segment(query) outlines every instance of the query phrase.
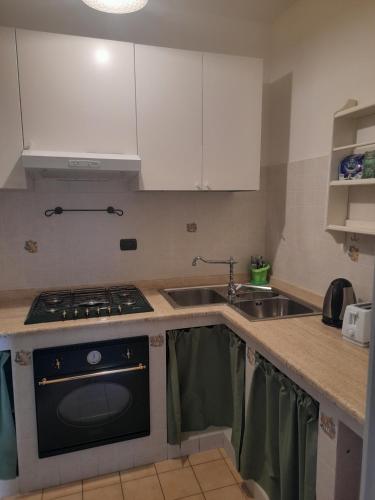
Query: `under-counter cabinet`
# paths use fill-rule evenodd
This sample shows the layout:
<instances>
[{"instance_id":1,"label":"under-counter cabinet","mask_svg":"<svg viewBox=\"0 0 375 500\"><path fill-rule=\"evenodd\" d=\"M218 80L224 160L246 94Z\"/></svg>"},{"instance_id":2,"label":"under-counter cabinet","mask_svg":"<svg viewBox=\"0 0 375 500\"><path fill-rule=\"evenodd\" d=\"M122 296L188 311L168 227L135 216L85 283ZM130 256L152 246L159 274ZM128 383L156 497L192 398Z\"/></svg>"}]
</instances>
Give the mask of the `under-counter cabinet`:
<instances>
[{"instance_id":1,"label":"under-counter cabinet","mask_svg":"<svg viewBox=\"0 0 375 500\"><path fill-rule=\"evenodd\" d=\"M203 59L203 189L228 191L245 190L259 190L261 135L263 63L260 59L218 54L204 53Z\"/></svg>"},{"instance_id":2,"label":"under-counter cabinet","mask_svg":"<svg viewBox=\"0 0 375 500\"><path fill-rule=\"evenodd\" d=\"M17 39L24 138L25 149L67 152L129 154L137 155L134 67L134 45L129 43L24 30L17 30Z\"/></svg>"},{"instance_id":3,"label":"under-counter cabinet","mask_svg":"<svg viewBox=\"0 0 375 500\"><path fill-rule=\"evenodd\" d=\"M135 56L138 136L139 142L139 153L142 161L140 189L149 190L191 190L200 189L202 182L202 53L149 46L135 45Z\"/></svg>"},{"instance_id":4,"label":"under-counter cabinet","mask_svg":"<svg viewBox=\"0 0 375 500\"><path fill-rule=\"evenodd\" d=\"M0 188L26 188L26 183L25 176L19 160L23 149L22 129L18 77L16 42L14 29L1 27L0 30L0 100Z\"/></svg>"}]
</instances>

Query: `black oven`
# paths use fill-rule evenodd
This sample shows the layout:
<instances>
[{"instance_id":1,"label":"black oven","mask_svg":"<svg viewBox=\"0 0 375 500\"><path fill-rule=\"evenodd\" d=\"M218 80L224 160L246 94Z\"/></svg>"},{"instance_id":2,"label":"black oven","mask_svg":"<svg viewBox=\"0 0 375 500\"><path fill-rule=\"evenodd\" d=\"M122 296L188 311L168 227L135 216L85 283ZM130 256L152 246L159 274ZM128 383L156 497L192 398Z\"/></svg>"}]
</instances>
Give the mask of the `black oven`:
<instances>
[{"instance_id":1,"label":"black oven","mask_svg":"<svg viewBox=\"0 0 375 500\"><path fill-rule=\"evenodd\" d=\"M117 340L42 349L35 350L33 354L39 457L41 458L149 435L150 431L149 365L149 345L147 335Z\"/></svg>"}]
</instances>

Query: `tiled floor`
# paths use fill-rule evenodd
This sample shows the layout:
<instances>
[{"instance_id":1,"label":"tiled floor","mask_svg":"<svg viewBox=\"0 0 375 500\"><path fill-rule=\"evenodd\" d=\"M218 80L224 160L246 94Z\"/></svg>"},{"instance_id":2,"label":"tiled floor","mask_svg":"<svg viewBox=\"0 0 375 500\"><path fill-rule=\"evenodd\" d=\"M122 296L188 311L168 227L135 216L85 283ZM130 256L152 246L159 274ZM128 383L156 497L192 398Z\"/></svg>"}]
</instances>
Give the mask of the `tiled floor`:
<instances>
[{"instance_id":1,"label":"tiled floor","mask_svg":"<svg viewBox=\"0 0 375 500\"><path fill-rule=\"evenodd\" d=\"M25 500L248 500L252 499L241 478L223 449L215 449L179 459L168 460L154 464L116 473L85 480L27 495L12 498L21 498Z\"/></svg>"}]
</instances>

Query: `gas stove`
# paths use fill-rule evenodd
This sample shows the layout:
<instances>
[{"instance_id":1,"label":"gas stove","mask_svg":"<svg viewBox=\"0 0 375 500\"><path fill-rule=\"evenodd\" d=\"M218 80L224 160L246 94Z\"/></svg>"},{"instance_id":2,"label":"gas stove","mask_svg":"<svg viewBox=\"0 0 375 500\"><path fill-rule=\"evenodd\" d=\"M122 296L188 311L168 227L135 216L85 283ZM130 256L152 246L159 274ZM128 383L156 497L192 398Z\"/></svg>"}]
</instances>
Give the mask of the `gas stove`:
<instances>
[{"instance_id":1,"label":"gas stove","mask_svg":"<svg viewBox=\"0 0 375 500\"><path fill-rule=\"evenodd\" d=\"M71 290L43 292L34 300L25 322L25 324L33 324L40 323L82 319L106 317L145 312L152 312L153 309L140 290L132 285L126 285L107 288L91 288Z\"/></svg>"}]
</instances>

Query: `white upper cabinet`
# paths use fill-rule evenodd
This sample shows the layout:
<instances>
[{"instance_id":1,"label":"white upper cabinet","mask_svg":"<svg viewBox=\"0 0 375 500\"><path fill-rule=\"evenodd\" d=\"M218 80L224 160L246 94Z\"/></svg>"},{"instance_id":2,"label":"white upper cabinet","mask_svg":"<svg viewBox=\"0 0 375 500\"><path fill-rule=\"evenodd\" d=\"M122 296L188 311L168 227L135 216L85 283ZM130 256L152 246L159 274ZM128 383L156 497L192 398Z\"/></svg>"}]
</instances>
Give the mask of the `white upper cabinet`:
<instances>
[{"instance_id":1,"label":"white upper cabinet","mask_svg":"<svg viewBox=\"0 0 375 500\"><path fill-rule=\"evenodd\" d=\"M17 30L20 81L25 147L34 150L82 152L92 153L137 154L134 68L134 45L121 42L23 30Z\"/></svg>"},{"instance_id":2,"label":"white upper cabinet","mask_svg":"<svg viewBox=\"0 0 375 500\"><path fill-rule=\"evenodd\" d=\"M164 48L135 45L137 112L139 151L142 162L140 188L147 190L195 190L201 188L202 164L202 53Z\"/></svg>"},{"instance_id":3,"label":"white upper cabinet","mask_svg":"<svg viewBox=\"0 0 375 500\"><path fill-rule=\"evenodd\" d=\"M22 152L23 146L21 115L19 93L15 31L14 29L1 27L0 30L0 133L0 188L25 188L26 184L25 175L19 160Z\"/></svg>"},{"instance_id":4,"label":"white upper cabinet","mask_svg":"<svg viewBox=\"0 0 375 500\"><path fill-rule=\"evenodd\" d=\"M261 131L262 97L263 66L262 60L258 59L226 55L204 53L203 59L203 189L222 190L259 190Z\"/></svg>"}]
</instances>

